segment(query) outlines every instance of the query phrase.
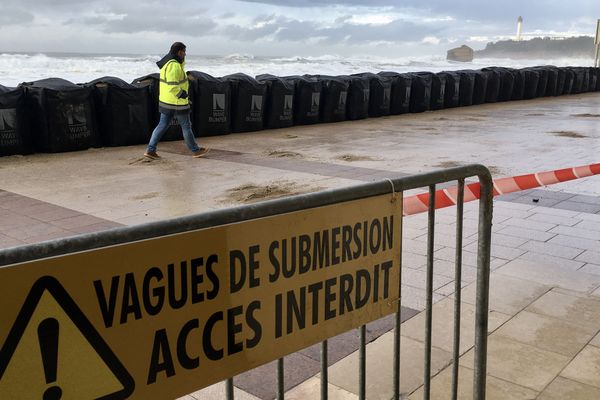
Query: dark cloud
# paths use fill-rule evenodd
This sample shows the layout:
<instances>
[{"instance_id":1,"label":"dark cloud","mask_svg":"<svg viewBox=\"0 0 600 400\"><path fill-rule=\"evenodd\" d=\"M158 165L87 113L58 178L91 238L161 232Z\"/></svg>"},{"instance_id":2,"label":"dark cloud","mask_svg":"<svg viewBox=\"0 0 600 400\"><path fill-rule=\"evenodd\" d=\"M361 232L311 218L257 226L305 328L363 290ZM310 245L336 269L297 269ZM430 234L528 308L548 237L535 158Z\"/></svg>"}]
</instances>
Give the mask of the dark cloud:
<instances>
[{"instance_id":1,"label":"dark cloud","mask_svg":"<svg viewBox=\"0 0 600 400\"><path fill-rule=\"evenodd\" d=\"M103 16L97 16L84 18L80 20L74 18L66 22L70 24L82 23L86 25L95 25L101 30L108 33L126 33L149 32L163 32L176 33L184 35L203 35L211 31L218 26L215 22L207 18L192 16L176 17L172 15L155 15L149 16L127 15L122 18L111 18Z\"/></svg>"},{"instance_id":2,"label":"dark cloud","mask_svg":"<svg viewBox=\"0 0 600 400\"><path fill-rule=\"evenodd\" d=\"M251 41L269 37L279 41L301 42L310 39L318 39L321 43L334 44L362 44L370 42L409 42L420 41L427 36L434 35L441 30L441 26L432 26L418 25L410 21L398 20L385 24L357 24L348 22L348 19L340 19L335 27L325 27L315 21L304 21L282 17L270 16L260 21L260 27L250 28L237 25L228 25L220 31L234 40Z\"/></svg>"},{"instance_id":3,"label":"dark cloud","mask_svg":"<svg viewBox=\"0 0 600 400\"><path fill-rule=\"evenodd\" d=\"M14 8L10 7L3 7L0 14L0 26L18 25L26 23L33 21L34 17L33 14L30 13L21 9Z\"/></svg>"},{"instance_id":4,"label":"dark cloud","mask_svg":"<svg viewBox=\"0 0 600 400\"><path fill-rule=\"evenodd\" d=\"M436 0L424 2L420 0L371 0L367 3L363 0L239 0L250 3L258 3L290 7L314 7L339 6L386 7L391 7L401 10L411 9L456 17L462 19L472 19L484 21L511 21L522 15L526 21L541 23L546 27L554 25L560 25L562 21L566 21L574 18L591 17L595 18L600 15L600 0L582 0L560 1L536 0L525 1L521 0L498 0L492 1L458 0L450 2L443 0Z\"/></svg>"}]
</instances>

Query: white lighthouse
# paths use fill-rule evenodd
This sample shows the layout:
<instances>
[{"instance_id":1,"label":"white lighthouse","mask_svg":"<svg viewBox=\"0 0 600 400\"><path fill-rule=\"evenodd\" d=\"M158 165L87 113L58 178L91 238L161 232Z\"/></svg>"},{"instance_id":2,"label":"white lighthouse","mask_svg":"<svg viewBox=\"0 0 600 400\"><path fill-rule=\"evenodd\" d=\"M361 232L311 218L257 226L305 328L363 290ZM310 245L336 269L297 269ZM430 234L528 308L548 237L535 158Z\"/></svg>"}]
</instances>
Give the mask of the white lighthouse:
<instances>
[{"instance_id":1,"label":"white lighthouse","mask_svg":"<svg viewBox=\"0 0 600 400\"><path fill-rule=\"evenodd\" d=\"M520 41L523 39L521 38L522 28L523 18L520 16L519 15L517 22L517 30L516 41Z\"/></svg>"}]
</instances>

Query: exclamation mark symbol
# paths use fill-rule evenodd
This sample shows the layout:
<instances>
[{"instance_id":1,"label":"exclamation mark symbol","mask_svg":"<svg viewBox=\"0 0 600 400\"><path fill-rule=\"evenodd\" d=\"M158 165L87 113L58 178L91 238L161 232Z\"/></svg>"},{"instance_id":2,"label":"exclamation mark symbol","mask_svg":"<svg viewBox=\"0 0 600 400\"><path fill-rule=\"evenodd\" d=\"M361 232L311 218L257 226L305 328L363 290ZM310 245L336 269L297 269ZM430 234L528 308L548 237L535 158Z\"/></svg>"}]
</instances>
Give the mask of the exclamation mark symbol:
<instances>
[{"instance_id":1,"label":"exclamation mark symbol","mask_svg":"<svg viewBox=\"0 0 600 400\"><path fill-rule=\"evenodd\" d=\"M40 323L38 327L38 338L41 352L45 378L47 384L52 384L56 382L57 378L58 345L59 331L59 324L57 320L53 318L47 318ZM43 400L60 400L62 396L62 389L58 386L55 385L47 388L43 395Z\"/></svg>"}]
</instances>

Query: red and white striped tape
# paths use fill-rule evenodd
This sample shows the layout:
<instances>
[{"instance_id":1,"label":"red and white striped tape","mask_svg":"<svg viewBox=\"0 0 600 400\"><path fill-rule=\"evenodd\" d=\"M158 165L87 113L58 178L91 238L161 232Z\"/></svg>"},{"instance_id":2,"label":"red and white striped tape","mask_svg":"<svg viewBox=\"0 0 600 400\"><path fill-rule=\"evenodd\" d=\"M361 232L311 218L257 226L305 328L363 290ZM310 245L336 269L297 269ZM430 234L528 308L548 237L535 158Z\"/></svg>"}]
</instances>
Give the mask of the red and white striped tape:
<instances>
[{"instance_id":1,"label":"red and white striped tape","mask_svg":"<svg viewBox=\"0 0 600 400\"><path fill-rule=\"evenodd\" d=\"M510 193L582 178L600 174L600 163L583 166L524 175L493 180L493 196L497 196ZM403 215L411 215L426 212L429 206L429 193L424 193L404 198L403 203ZM435 208L438 209L456 205L458 192L457 186L445 189L435 191ZM480 198L480 183L465 184L464 203L469 202Z\"/></svg>"}]
</instances>

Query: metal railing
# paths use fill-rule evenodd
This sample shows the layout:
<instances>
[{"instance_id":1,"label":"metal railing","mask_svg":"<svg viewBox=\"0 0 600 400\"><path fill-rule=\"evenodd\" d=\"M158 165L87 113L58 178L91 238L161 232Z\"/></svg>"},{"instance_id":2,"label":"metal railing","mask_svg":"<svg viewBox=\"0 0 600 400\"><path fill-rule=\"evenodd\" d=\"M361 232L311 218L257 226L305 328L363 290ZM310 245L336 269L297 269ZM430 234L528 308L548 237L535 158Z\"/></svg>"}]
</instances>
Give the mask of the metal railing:
<instances>
[{"instance_id":1,"label":"metal railing","mask_svg":"<svg viewBox=\"0 0 600 400\"><path fill-rule=\"evenodd\" d=\"M456 227L455 284L452 399L457 399L459 350L460 342L460 323L463 217L463 202L466 178L479 177L480 191L478 233L477 277L473 398L477 400L485 400L489 278L492 207L492 181L488 169L481 165L469 165L416 175L369 183L351 187L301 195L249 205L136 226L120 228L0 251L0 267L50 257L126 243L286 213L419 188L429 187L429 197L427 256L425 348L424 389L424 399L429 399L431 388L432 308L434 258L435 198L436 185L454 181L458 183ZM401 304L398 300L395 316L393 374L393 399L400 399L400 346ZM359 328L360 336L358 378L359 382L359 399L366 399L366 324ZM328 344L325 340L321 345L321 399L326 400L328 396ZM277 362L277 399L284 399L284 363L281 357ZM234 386L232 377L226 381L226 396L228 400L234 398Z\"/></svg>"}]
</instances>

